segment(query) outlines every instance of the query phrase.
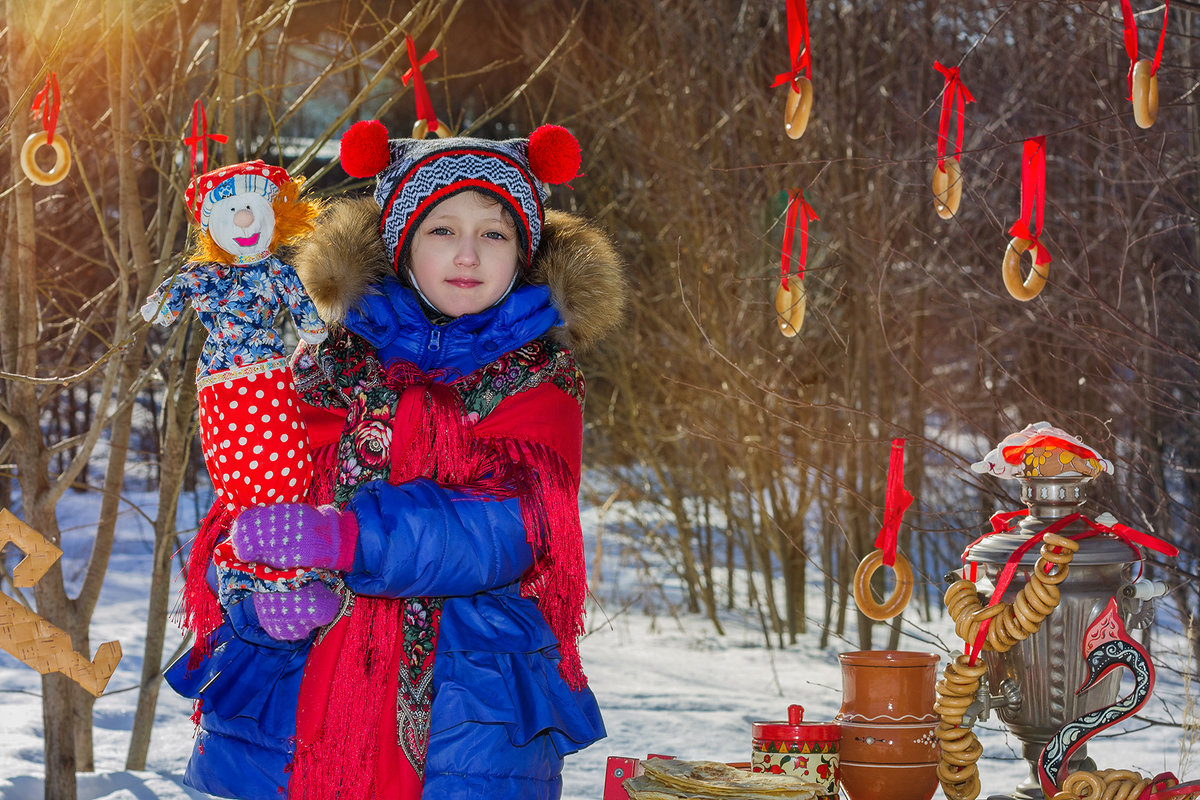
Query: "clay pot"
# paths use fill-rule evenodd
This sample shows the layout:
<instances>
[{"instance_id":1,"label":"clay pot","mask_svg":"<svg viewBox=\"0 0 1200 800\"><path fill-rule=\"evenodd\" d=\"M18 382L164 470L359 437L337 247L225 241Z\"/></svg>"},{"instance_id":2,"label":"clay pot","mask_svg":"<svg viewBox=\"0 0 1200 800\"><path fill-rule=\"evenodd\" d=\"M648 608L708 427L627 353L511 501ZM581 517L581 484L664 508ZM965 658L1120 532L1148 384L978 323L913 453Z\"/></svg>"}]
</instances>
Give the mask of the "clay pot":
<instances>
[{"instance_id":1,"label":"clay pot","mask_svg":"<svg viewBox=\"0 0 1200 800\"><path fill-rule=\"evenodd\" d=\"M932 733L939 723L934 708L938 654L904 651L858 651L839 654L843 679L843 703L837 717L841 724L840 757L840 779L842 787L852 800L929 800L937 787L938 742Z\"/></svg>"},{"instance_id":2,"label":"clay pot","mask_svg":"<svg viewBox=\"0 0 1200 800\"><path fill-rule=\"evenodd\" d=\"M752 725L753 742L751 771L793 775L804 780L820 784L824 789L818 797L836 799L839 758L840 726L835 723L803 722L803 706L793 704L788 707L788 720L784 722L757 722Z\"/></svg>"},{"instance_id":3,"label":"clay pot","mask_svg":"<svg viewBox=\"0 0 1200 800\"><path fill-rule=\"evenodd\" d=\"M843 723L908 725L938 721L934 710L935 686L939 656L933 653L905 651L856 651L839 654L843 680L843 702L836 720Z\"/></svg>"},{"instance_id":4,"label":"clay pot","mask_svg":"<svg viewBox=\"0 0 1200 800\"><path fill-rule=\"evenodd\" d=\"M847 762L843 761L841 765L841 787L851 800L931 800L938 786L937 763L915 764L878 764Z\"/></svg>"},{"instance_id":5,"label":"clay pot","mask_svg":"<svg viewBox=\"0 0 1200 800\"><path fill-rule=\"evenodd\" d=\"M934 722L904 725L862 724L842 722L839 756L847 761L865 763L906 764L924 763L937 760L939 756L939 744L933 732L940 723Z\"/></svg>"}]
</instances>

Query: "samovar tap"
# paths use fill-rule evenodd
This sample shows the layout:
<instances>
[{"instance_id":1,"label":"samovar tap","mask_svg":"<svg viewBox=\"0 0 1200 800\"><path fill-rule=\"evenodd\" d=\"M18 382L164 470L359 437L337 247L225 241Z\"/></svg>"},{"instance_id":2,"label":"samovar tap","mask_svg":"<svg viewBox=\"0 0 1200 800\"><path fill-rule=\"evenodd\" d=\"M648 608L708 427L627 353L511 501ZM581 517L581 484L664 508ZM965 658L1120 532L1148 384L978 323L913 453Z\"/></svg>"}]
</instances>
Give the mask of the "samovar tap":
<instances>
[{"instance_id":1,"label":"samovar tap","mask_svg":"<svg viewBox=\"0 0 1200 800\"><path fill-rule=\"evenodd\" d=\"M976 722L988 720L992 710L999 711L1006 710L1014 714L1021 709L1022 697L1019 685L1016 681L1010 678L1003 678L998 687L999 693L994 695L990 693L990 688L988 678L986 674L980 677L980 684L973 701L963 714L963 727L973 727Z\"/></svg>"}]
</instances>

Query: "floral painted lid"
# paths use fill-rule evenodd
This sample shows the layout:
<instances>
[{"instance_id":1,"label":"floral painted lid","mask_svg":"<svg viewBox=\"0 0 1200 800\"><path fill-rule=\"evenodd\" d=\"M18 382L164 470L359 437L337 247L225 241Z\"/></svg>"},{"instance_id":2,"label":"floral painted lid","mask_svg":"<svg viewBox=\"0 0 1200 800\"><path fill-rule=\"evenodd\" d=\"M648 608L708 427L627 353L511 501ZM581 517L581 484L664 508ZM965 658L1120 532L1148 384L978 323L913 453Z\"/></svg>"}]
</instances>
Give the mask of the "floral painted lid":
<instances>
[{"instance_id":1,"label":"floral painted lid","mask_svg":"<svg viewBox=\"0 0 1200 800\"><path fill-rule=\"evenodd\" d=\"M1082 477L1093 478L1104 472L1113 473L1113 464L1074 436L1044 421L1031 424L1020 431L1007 436L980 461L970 465L973 471L1005 479L1064 477Z\"/></svg>"}]
</instances>

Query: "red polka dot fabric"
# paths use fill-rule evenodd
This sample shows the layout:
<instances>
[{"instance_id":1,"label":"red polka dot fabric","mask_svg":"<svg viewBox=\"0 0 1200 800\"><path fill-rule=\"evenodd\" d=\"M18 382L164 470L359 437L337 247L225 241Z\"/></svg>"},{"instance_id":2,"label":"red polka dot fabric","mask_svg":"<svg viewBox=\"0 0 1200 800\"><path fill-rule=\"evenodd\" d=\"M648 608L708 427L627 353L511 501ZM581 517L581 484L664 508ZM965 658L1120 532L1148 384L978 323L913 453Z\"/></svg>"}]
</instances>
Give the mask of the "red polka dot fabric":
<instances>
[{"instance_id":1,"label":"red polka dot fabric","mask_svg":"<svg viewBox=\"0 0 1200 800\"><path fill-rule=\"evenodd\" d=\"M233 512L249 507L304 500L312 474L309 440L299 409L291 369L283 366L265 371L219 380L199 388L200 430L204 459L218 495Z\"/></svg>"}]
</instances>

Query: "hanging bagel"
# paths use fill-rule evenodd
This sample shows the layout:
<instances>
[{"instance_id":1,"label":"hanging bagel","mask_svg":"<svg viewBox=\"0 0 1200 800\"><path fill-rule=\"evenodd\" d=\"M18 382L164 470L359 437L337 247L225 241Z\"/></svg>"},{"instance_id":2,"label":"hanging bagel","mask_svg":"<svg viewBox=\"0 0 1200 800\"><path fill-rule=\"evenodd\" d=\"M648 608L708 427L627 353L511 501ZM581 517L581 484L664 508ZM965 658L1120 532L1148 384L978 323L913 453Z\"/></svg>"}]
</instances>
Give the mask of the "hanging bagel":
<instances>
[{"instance_id":1,"label":"hanging bagel","mask_svg":"<svg viewBox=\"0 0 1200 800\"><path fill-rule=\"evenodd\" d=\"M896 552L893 569L895 573L895 585L891 594L881 603L875 603L870 586L871 579L875 572L883 566L883 551L875 548L859 564L854 577L854 597L860 611L871 620L881 621L890 619L901 613L911 599L914 582L913 570L910 563L902 553Z\"/></svg>"},{"instance_id":2,"label":"hanging bagel","mask_svg":"<svg viewBox=\"0 0 1200 800\"><path fill-rule=\"evenodd\" d=\"M794 276L787 281L788 286L785 288L783 281L780 282L775 301L775 305L777 313L777 322L781 333L786 337L791 338L797 335L804 321L807 299L802 280Z\"/></svg>"},{"instance_id":3,"label":"hanging bagel","mask_svg":"<svg viewBox=\"0 0 1200 800\"><path fill-rule=\"evenodd\" d=\"M31 182L38 185L47 186L55 185L64 179L71 166L71 152L65 137L56 135L52 144L48 142L48 135L46 131L39 131L30 135L23 144L20 155L20 162L22 169ZM55 154L55 164L48 170L43 170L37 162L36 153L42 146L49 144Z\"/></svg>"},{"instance_id":4,"label":"hanging bagel","mask_svg":"<svg viewBox=\"0 0 1200 800\"><path fill-rule=\"evenodd\" d=\"M1144 129L1150 128L1156 120L1159 104L1157 76L1154 72L1153 61L1149 59L1142 59L1135 62L1132 73L1132 101L1135 121L1138 126Z\"/></svg>"},{"instance_id":5,"label":"hanging bagel","mask_svg":"<svg viewBox=\"0 0 1200 800\"><path fill-rule=\"evenodd\" d=\"M428 121L424 119L419 119L414 123L412 135L412 139L422 139L426 138L430 130ZM440 121L437 128L434 132L438 138L447 138L451 136L448 126Z\"/></svg>"},{"instance_id":6,"label":"hanging bagel","mask_svg":"<svg viewBox=\"0 0 1200 800\"><path fill-rule=\"evenodd\" d=\"M807 127L813 104L813 86L811 80L805 77L797 77L789 89L785 109L784 121L786 134L793 139L799 139L804 133Z\"/></svg>"},{"instance_id":7,"label":"hanging bagel","mask_svg":"<svg viewBox=\"0 0 1200 800\"><path fill-rule=\"evenodd\" d=\"M932 189L935 200L935 207L939 216L943 219L950 219L958 212L963 190L963 184L961 166L957 159L948 158L943 161L944 168L935 165L932 182Z\"/></svg>"},{"instance_id":8,"label":"hanging bagel","mask_svg":"<svg viewBox=\"0 0 1200 800\"><path fill-rule=\"evenodd\" d=\"M1015 237L1009 243L1003 260L1002 273L1005 287L1013 298L1020 301L1029 301L1036 297L1045 286L1049 269L1048 265L1036 266L1037 248L1029 239ZM1029 275L1023 279L1021 275L1020 258L1028 250L1035 263L1031 267Z\"/></svg>"}]
</instances>

